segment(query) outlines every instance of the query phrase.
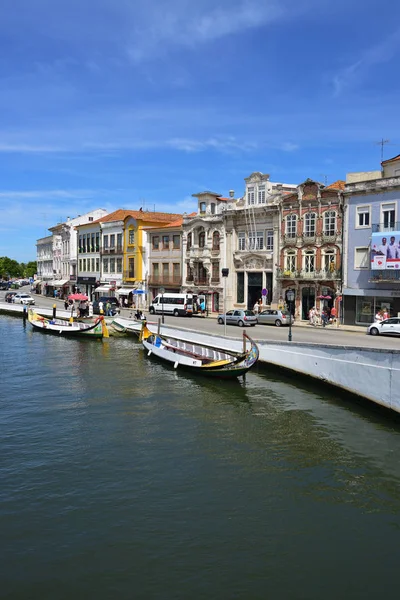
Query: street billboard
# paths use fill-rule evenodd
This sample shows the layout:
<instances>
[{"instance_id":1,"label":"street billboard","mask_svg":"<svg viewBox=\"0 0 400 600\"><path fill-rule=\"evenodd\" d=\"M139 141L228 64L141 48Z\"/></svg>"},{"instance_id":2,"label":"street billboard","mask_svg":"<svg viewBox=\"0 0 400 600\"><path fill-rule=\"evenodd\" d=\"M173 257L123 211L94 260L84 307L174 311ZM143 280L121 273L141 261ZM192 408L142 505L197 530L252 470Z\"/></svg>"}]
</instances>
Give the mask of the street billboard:
<instances>
[{"instance_id":1,"label":"street billboard","mask_svg":"<svg viewBox=\"0 0 400 600\"><path fill-rule=\"evenodd\" d=\"M386 233L373 233L371 240L371 270L400 269L400 231L393 231Z\"/></svg>"}]
</instances>

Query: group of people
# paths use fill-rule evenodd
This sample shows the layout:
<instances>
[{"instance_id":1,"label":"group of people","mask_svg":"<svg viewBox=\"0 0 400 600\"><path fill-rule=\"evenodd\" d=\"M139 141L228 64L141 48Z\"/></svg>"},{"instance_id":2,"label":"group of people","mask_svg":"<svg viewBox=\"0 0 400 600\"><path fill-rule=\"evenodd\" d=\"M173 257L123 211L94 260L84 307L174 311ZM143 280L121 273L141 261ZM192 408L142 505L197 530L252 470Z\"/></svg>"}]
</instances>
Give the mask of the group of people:
<instances>
[{"instance_id":1,"label":"group of people","mask_svg":"<svg viewBox=\"0 0 400 600\"><path fill-rule=\"evenodd\" d=\"M382 238L382 243L378 246L374 245L372 248L373 253L380 256L383 256L388 259L400 259L400 240L397 246L396 244L396 240L395 236L391 236L389 245L387 242L387 238L385 237Z\"/></svg>"},{"instance_id":2,"label":"group of people","mask_svg":"<svg viewBox=\"0 0 400 600\"><path fill-rule=\"evenodd\" d=\"M309 321L310 325L314 326L321 325L324 327L329 324L335 322L337 317L337 312L335 307L330 308L329 306L324 306L320 312L314 305L309 311Z\"/></svg>"},{"instance_id":3,"label":"group of people","mask_svg":"<svg viewBox=\"0 0 400 600\"><path fill-rule=\"evenodd\" d=\"M375 320L376 322L380 322L389 318L389 313L386 308L381 310L378 310L375 316Z\"/></svg>"},{"instance_id":4,"label":"group of people","mask_svg":"<svg viewBox=\"0 0 400 600\"><path fill-rule=\"evenodd\" d=\"M262 299L260 298L261 299L257 300L253 307L253 312L256 314L262 313L261 312L263 308Z\"/></svg>"}]
</instances>

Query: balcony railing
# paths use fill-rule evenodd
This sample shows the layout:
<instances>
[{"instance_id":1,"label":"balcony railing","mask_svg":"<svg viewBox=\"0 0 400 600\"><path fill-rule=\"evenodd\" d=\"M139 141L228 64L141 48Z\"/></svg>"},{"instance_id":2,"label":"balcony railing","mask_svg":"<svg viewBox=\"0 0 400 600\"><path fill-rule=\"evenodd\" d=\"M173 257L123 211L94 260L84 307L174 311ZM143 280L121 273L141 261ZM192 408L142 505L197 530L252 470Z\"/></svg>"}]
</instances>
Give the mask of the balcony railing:
<instances>
[{"instance_id":1,"label":"balcony railing","mask_svg":"<svg viewBox=\"0 0 400 600\"><path fill-rule=\"evenodd\" d=\"M388 283L386 282L395 283L400 283L400 272L391 270L383 270L375 274L370 276L369 282L374 283Z\"/></svg>"},{"instance_id":2,"label":"balcony railing","mask_svg":"<svg viewBox=\"0 0 400 600\"><path fill-rule=\"evenodd\" d=\"M182 277L180 276L163 276L151 275L149 278L149 285L158 286L165 286L172 285L176 286L178 285L180 286L182 282Z\"/></svg>"},{"instance_id":3,"label":"balcony railing","mask_svg":"<svg viewBox=\"0 0 400 600\"><path fill-rule=\"evenodd\" d=\"M131 279L135 279L135 275L134 271L130 271L128 270L123 272L123 276L124 280Z\"/></svg>"},{"instance_id":4,"label":"balcony railing","mask_svg":"<svg viewBox=\"0 0 400 600\"><path fill-rule=\"evenodd\" d=\"M216 285L219 284L220 280L220 276L214 276L216 277L211 277L211 283L212 285Z\"/></svg>"},{"instance_id":5,"label":"balcony railing","mask_svg":"<svg viewBox=\"0 0 400 600\"><path fill-rule=\"evenodd\" d=\"M392 221L388 223L378 223L372 224L372 233L381 232L383 232L400 231L400 222L396 222Z\"/></svg>"},{"instance_id":6,"label":"balcony railing","mask_svg":"<svg viewBox=\"0 0 400 600\"><path fill-rule=\"evenodd\" d=\"M286 234L284 236L284 242L286 245L290 245L291 244L295 245L297 241L297 235L294 236Z\"/></svg>"},{"instance_id":7,"label":"balcony railing","mask_svg":"<svg viewBox=\"0 0 400 600\"><path fill-rule=\"evenodd\" d=\"M290 271L282 269L278 269L276 277L279 279L299 279L322 280L341 280L341 270L318 270L310 271L302 270Z\"/></svg>"},{"instance_id":8,"label":"balcony railing","mask_svg":"<svg viewBox=\"0 0 400 600\"><path fill-rule=\"evenodd\" d=\"M114 246L112 247L102 247L99 251L103 254L122 254L123 252L123 247L121 246Z\"/></svg>"}]
</instances>

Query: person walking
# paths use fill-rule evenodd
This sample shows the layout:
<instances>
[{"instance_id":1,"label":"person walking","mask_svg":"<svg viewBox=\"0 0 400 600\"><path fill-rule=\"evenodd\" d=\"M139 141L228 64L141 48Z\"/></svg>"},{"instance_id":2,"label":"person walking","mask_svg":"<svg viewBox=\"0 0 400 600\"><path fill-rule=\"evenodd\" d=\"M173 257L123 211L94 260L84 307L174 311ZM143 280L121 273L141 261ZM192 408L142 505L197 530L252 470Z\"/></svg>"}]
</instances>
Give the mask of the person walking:
<instances>
[{"instance_id":1,"label":"person walking","mask_svg":"<svg viewBox=\"0 0 400 600\"><path fill-rule=\"evenodd\" d=\"M112 307L110 302L108 301L107 300L106 307L106 316L112 316Z\"/></svg>"},{"instance_id":2,"label":"person walking","mask_svg":"<svg viewBox=\"0 0 400 600\"><path fill-rule=\"evenodd\" d=\"M104 303L101 301L99 301L99 314L102 315L104 314Z\"/></svg>"},{"instance_id":3,"label":"person walking","mask_svg":"<svg viewBox=\"0 0 400 600\"><path fill-rule=\"evenodd\" d=\"M204 298L200 303L200 308L201 314L204 318L205 316L205 303Z\"/></svg>"}]
</instances>

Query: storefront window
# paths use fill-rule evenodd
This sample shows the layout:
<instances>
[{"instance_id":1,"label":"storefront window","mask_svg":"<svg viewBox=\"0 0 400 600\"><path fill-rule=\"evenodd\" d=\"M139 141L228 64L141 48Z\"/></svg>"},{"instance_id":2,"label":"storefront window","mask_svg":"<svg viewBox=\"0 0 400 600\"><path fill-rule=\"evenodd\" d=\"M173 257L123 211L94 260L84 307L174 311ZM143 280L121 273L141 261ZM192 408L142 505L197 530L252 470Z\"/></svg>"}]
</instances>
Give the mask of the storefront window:
<instances>
[{"instance_id":1,"label":"storefront window","mask_svg":"<svg viewBox=\"0 0 400 600\"><path fill-rule=\"evenodd\" d=\"M356 297L356 324L369 324L375 321L375 315L380 311L384 312L385 310L391 317L394 314L393 299L381 297Z\"/></svg>"}]
</instances>

